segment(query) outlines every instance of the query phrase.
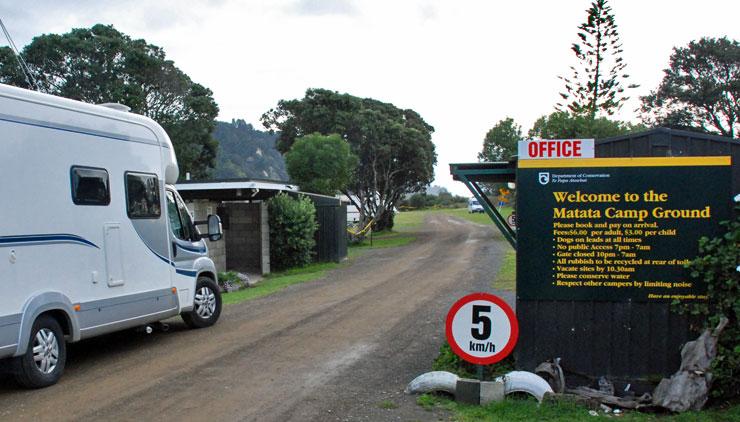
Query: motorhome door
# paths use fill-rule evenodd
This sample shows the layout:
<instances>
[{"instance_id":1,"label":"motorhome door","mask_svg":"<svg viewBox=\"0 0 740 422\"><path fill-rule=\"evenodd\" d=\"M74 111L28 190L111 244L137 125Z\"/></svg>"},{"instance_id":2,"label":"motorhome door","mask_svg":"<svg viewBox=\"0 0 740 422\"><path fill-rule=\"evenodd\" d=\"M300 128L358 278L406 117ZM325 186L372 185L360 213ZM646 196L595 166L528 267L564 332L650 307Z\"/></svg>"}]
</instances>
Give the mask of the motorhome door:
<instances>
[{"instance_id":1,"label":"motorhome door","mask_svg":"<svg viewBox=\"0 0 740 422\"><path fill-rule=\"evenodd\" d=\"M206 254L206 247L194 225L190 215L184 203L177 193L168 189L167 192L167 208L171 231L170 235L172 242L172 258L177 269L182 269L191 270L193 267L193 261Z\"/></svg>"}]
</instances>

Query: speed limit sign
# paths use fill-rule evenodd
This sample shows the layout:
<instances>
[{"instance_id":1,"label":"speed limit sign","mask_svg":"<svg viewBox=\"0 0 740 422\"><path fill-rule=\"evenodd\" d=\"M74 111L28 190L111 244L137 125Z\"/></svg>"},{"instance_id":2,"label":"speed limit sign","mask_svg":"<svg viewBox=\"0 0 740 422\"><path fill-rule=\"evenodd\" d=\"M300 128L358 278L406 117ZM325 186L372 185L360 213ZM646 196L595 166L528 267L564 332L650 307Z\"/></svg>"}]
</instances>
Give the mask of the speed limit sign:
<instances>
[{"instance_id":1,"label":"speed limit sign","mask_svg":"<svg viewBox=\"0 0 740 422\"><path fill-rule=\"evenodd\" d=\"M510 227L515 228L517 223L516 218L516 214L517 213L513 212L507 217L507 223Z\"/></svg>"},{"instance_id":2,"label":"speed limit sign","mask_svg":"<svg viewBox=\"0 0 740 422\"><path fill-rule=\"evenodd\" d=\"M494 295L486 293L473 293L458 300L449 310L446 321L446 338L453 351L460 357L466 361L476 364L486 365L495 363L503 359L511 353L517 341L519 329L517 320L513 310L504 300Z\"/></svg>"}]
</instances>

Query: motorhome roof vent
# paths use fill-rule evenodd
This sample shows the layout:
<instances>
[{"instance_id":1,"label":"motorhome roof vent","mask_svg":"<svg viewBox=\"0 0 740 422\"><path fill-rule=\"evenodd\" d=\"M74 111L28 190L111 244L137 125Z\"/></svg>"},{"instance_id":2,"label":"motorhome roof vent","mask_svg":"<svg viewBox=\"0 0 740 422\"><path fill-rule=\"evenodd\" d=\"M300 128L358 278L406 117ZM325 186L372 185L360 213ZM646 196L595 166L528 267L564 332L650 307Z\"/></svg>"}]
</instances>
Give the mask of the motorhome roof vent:
<instances>
[{"instance_id":1,"label":"motorhome roof vent","mask_svg":"<svg viewBox=\"0 0 740 422\"><path fill-rule=\"evenodd\" d=\"M132 109L131 108L123 104L117 103L103 103L98 105L105 107L119 111L128 112Z\"/></svg>"}]
</instances>

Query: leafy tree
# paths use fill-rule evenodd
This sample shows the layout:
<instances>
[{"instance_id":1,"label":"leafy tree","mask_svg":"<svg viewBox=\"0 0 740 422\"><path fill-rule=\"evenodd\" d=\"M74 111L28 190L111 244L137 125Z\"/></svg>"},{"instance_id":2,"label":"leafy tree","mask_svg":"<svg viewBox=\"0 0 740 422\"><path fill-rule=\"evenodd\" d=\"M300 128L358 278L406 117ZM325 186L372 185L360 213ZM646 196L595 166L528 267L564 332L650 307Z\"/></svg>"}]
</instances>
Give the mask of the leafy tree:
<instances>
[{"instance_id":1,"label":"leafy tree","mask_svg":"<svg viewBox=\"0 0 740 422\"><path fill-rule=\"evenodd\" d=\"M626 134L635 131L645 130L645 126L612 120L602 117L591 120L589 117L565 112L555 112L549 115L540 117L534 124L528 134L530 138L555 139L586 138L591 138L598 139Z\"/></svg>"},{"instance_id":2,"label":"leafy tree","mask_svg":"<svg viewBox=\"0 0 740 422\"><path fill-rule=\"evenodd\" d=\"M336 133L346 140L359 161L348 189L344 192L354 202L353 194L358 200L356 204L363 224L373 218L376 222L375 229L380 230L392 227L393 209L405 194L422 191L434 178L433 167L436 162L436 155L431 136L434 129L424 121L418 113L409 109L400 109L391 104L371 99L364 99L323 89L309 89L302 100L281 100L276 108L268 111L262 117L263 125L268 129L281 131L277 149L287 153L297 137L316 132L326 135Z\"/></svg>"},{"instance_id":3,"label":"leafy tree","mask_svg":"<svg viewBox=\"0 0 740 422\"><path fill-rule=\"evenodd\" d=\"M353 147L360 142L362 135L360 128L361 124L360 112L362 105L362 100L350 95L322 89L308 89L303 99L297 100L280 100L276 108L270 110L262 115L261 120L265 128L280 132L276 146L280 152L285 153L289 150L296 139L314 133L318 133L326 135L334 133L341 135L343 139L348 140Z\"/></svg>"},{"instance_id":4,"label":"leafy tree","mask_svg":"<svg viewBox=\"0 0 740 422\"><path fill-rule=\"evenodd\" d=\"M315 244L314 236L317 229L315 205L305 195L294 198L285 193L281 193L268 200L270 235L270 263L275 270L307 265L312 261Z\"/></svg>"},{"instance_id":5,"label":"leafy tree","mask_svg":"<svg viewBox=\"0 0 740 422\"><path fill-rule=\"evenodd\" d=\"M205 177L214 164L217 146L211 135L218 109L210 90L194 82L171 61L166 59L164 50L141 39L135 40L109 26L99 24L89 28L75 29L65 34L47 34L36 37L24 48L22 53L42 92L91 103L115 102L129 106L133 112L145 115L160 123L172 138L182 174L189 172L196 178ZM0 50L0 82L28 88L26 80L18 65L11 49L3 46Z\"/></svg>"},{"instance_id":6,"label":"leafy tree","mask_svg":"<svg viewBox=\"0 0 740 422\"><path fill-rule=\"evenodd\" d=\"M628 98L624 94L622 83L630 76L624 73L626 65L621 55L623 51L614 16L606 0L594 0L587 12L587 20L579 26L578 41L571 48L579 63L575 66L571 66L572 74L570 78L559 76L565 83L565 92L561 93L563 103L557 104L560 110L566 109L575 114L586 116L593 121L599 113L614 114ZM633 88L638 86L629 84L628 88Z\"/></svg>"},{"instance_id":7,"label":"leafy tree","mask_svg":"<svg viewBox=\"0 0 740 422\"><path fill-rule=\"evenodd\" d=\"M486 133L484 140L482 151L478 155L479 161L499 161L506 160L511 156L517 154L517 144L522 138L521 126L517 125L512 118L507 117L506 119L500 121Z\"/></svg>"},{"instance_id":8,"label":"leafy tree","mask_svg":"<svg viewBox=\"0 0 740 422\"><path fill-rule=\"evenodd\" d=\"M736 138L740 133L740 45L737 41L725 38L705 38L690 42L687 47L674 49L669 62L669 68L664 70L665 75L658 89L641 98L642 103L643 120L648 124L703 131Z\"/></svg>"},{"instance_id":9,"label":"leafy tree","mask_svg":"<svg viewBox=\"0 0 740 422\"><path fill-rule=\"evenodd\" d=\"M351 152L349 144L337 134L326 136L315 133L297 139L291 148L285 155L286 166L293 182L298 184L305 191L328 195L335 195L337 191L345 190L350 182L354 170L357 165L357 157Z\"/></svg>"}]
</instances>

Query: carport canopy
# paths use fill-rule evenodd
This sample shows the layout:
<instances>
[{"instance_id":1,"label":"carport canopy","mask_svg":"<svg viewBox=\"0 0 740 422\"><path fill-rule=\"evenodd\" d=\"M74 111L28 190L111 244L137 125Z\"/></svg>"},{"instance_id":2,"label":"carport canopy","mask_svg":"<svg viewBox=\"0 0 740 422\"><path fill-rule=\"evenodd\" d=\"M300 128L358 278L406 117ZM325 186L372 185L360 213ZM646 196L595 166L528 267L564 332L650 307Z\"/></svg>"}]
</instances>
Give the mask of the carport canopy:
<instances>
[{"instance_id":1,"label":"carport canopy","mask_svg":"<svg viewBox=\"0 0 740 422\"><path fill-rule=\"evenodd\" d=\"M482 206L487 214L492 220L510 244L515 250L517 245L516 232L507 223L485 193L481 185L483 183L514 183L516 179L516 159L506 162L459 163L455 164L450 164L450 172L454 180L463 182Z\"/></svg>"},{"instance_id":2,"label":"carport canopy","mask_svg":"<svg viewBox=\"0 0 740 422\"><path fill-rule=\"evenodd\" d=\"M298 192L298 187L288 183L264 180L246 179L225 179L227 180L203 181L186 181L177 183L176 187L181 196L186 200L205 199L220 201L232 201L265 200L270 198L282 191L287 192Z\"/></svg>"}]
</instances>

